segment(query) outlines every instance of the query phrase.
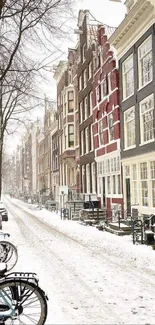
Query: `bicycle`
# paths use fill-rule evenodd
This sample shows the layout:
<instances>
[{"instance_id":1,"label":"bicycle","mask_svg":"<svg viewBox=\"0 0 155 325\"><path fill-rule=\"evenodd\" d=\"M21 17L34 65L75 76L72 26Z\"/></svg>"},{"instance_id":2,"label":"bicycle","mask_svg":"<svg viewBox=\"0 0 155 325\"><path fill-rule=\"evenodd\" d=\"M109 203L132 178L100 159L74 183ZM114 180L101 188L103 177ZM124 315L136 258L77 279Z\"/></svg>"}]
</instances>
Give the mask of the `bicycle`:
<instances>
[{"instance_id":1,"label":"bicycle","mask_svg":"<svg viewBox=\"0 0 155 325\"><path fill-rule=\"evenodd\" d=\"M5 262L0 271L0 275L2 278L0 281L0 324L9 325L32 325L44 325L47 317L47 301L48 299L43 290L38 285L39 281L37 277L36 273L24 272L16 272L5 275L6 267Z\"/></svg>"},{"instance_id":2,"label":"bicycle","mask_svg":"<svg viewBox=\"0 0 155 325\"><path fill-rule=\"evenodd\" d=\"M0 262L3 262L7 264L7 271L9 271L14 267L17 262L18 258L18 252L16 247L11 243L5 240L0 240ZM6 233L0 232L0 236L6 237L10 237L10 234Z\"/></svg>"}]
</instances>

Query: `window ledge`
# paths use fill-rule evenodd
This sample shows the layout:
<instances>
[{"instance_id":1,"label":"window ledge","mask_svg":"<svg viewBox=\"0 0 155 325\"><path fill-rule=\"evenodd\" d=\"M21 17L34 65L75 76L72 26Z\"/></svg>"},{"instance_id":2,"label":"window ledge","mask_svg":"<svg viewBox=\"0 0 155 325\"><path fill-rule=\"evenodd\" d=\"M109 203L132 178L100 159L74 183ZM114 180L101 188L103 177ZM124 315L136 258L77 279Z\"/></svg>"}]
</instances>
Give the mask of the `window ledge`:
<instances>
[{"instance_id":1,"label":"window ledge","mask_svg":"<svg viewBox=\"0 0 155 325\"><path fill-rule=\"evenodd\" d=\"M155 138L154 138L150 140L142 143L140 144L139 145L139 146L143 146L153 142L155 141Z\"/></svg>"},{"instance_id":2,"label":"window ledge","mask_svg":"<svg viewBox=\"0 0 155 325\"><path fill-rule=\"evenodd\" d=\"M134 91L132 94L127 97L123 99L122 98L122 103L129 99L130 97L134 96Z\"/></svg>"},{"instance_id":3,"label":"window ledge","mask_svg":"<svg viewBox=\"0 0 155 325\"><path fill-rule=\"evenodd\" d=\"M139 87L137 90L138 91L139 91L145 87L153 81L153 79L152 79L144 85Z\"/></svg>"},{"instance_id":4,"label":"window ledge","mask_svg":"<svg viewBox=\"0 0 155 325\"><path fill-rule=\"evenodd\" d=\"M126 151L136 148L136 145L133 145L133 146L126 148L123 149L123 151Z\"/></svg>"}]
</instances>

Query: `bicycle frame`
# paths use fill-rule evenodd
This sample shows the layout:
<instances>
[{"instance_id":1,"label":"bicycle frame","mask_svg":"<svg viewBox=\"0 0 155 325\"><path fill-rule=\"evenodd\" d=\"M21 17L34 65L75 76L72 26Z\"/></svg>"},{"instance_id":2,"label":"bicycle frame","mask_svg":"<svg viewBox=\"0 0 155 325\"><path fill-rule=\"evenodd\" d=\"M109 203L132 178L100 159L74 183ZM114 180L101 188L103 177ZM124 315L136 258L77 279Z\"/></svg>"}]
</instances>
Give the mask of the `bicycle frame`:
<instances>
[{"instance_id":1,"label":"bicycle frame","mask_svg":"<svg viewBox=\"0 0 155 325\"><path fill-rule=\"evenodd\" d=\"M0 319L11 317L16 314L15 309L15 307L13 307L9 297L5 290L1 289L3 290L0 290L0 296L3 300L4 301L4 305L9 307L9 311L4 312L4 311L1 312L0 310Z\"/></svg>"}]
</instances>

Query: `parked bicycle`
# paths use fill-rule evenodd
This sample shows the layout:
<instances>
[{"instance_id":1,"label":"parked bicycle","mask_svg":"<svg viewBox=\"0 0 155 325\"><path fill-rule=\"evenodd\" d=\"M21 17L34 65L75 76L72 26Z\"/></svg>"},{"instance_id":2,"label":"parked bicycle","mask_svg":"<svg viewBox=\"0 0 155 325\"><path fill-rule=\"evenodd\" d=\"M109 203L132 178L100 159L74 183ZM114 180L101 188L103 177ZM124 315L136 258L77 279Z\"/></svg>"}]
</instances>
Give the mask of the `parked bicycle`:
<instances>
[{"instance_id":1,"label":"parked bicycle","mask_svg":"<svg viewBox=\"0 0 155 325\"><path fill-rule=\"evenodd\" d=\"M11 242L4 240L0 240L0 262L5 262L7 266L7 271L9 271L14 267L17 262L18 258L18 253L17 249ZM6 233L0 232L0 236L3 236L5 240L5 237L10 237L10 234Z\"/></svg>"},{"instance_id":2,"label":"parked bicycle","mask_svg":"<svg viewBox=\"0 0 155 325\"><path fill-rule=\"evenodd\" d=\"M44 292L39 286L39 281L37 277L36 273L22 272L17 272L6 274L6 264L1 262L0 278L1 276L0 283L0 324L9 325L32 325L44 325L47 317L47 297Z\"/></svg>"}]
</instances>

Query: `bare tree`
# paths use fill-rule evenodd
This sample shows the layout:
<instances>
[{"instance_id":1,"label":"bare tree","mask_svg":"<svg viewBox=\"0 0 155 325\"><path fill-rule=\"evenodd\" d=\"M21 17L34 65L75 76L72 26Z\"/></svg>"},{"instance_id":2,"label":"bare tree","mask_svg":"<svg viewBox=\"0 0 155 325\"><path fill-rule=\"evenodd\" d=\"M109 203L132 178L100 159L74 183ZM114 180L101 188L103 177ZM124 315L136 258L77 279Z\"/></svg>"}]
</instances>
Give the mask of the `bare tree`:
<instances>
[{"instance_id":1,"label":"bare tree","mask_svg":"<svg viewBox=\"0 0 155 325\"><path fill-rule=\"evenodd\" d=\"M0 0L0 196L1 198L2 168L2 157L4 136L8 126L12 119L16 120L20 120L20 114L31 109L36 107L40 104L39 97L35 87L37 78L43 78L42 72L48 68L57 55L57 51L56 40L67 37L67 31L64 23L70 19L72 12L72 0Z\"/></svg>"}]
</instances>

